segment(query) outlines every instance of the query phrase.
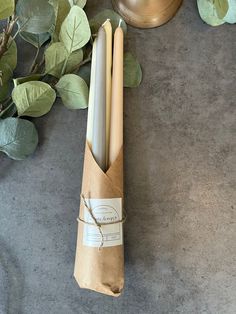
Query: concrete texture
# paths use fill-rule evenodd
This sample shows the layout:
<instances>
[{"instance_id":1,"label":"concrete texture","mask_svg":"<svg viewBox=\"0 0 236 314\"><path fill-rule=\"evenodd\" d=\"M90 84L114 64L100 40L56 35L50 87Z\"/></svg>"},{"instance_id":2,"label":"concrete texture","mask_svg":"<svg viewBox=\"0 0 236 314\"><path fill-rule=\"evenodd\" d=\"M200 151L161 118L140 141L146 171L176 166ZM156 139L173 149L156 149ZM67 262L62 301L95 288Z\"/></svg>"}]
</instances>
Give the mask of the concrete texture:
<instances>
[{"instance_id":1,"label":"concrete texture","mask_svg":"<svg viewBox=\"0 0 236 314\"><path fill-rule=\"evenodd\" d=\"M75 253L77 222L82 171L87 111L72 112L64 108L59 100L48 115L35 120L40 136L40 145L33 157L21 162L13 161L0 154L0 313L46 314L153 314L181 313L188 314L234 314L236 310L236 274L235 143L236 25L228 25L212 28L203 23L199 17L195 0L187 0L171 22L158 29L146 30L129 29L126 45L128 50L136 54L141 62L144 72L144 79L141 88L125 90L125 164L126 194L125 201L128 218L125 228L126 282L123 295L117 299L80 289L73 278L73 268ZM32 59L32 50L24 43L19 52L20 63L17 73L23 75ZM110 7L110 1L88 1L87 12L91 16L103 8Z\"/></svg>"}]
</instances>

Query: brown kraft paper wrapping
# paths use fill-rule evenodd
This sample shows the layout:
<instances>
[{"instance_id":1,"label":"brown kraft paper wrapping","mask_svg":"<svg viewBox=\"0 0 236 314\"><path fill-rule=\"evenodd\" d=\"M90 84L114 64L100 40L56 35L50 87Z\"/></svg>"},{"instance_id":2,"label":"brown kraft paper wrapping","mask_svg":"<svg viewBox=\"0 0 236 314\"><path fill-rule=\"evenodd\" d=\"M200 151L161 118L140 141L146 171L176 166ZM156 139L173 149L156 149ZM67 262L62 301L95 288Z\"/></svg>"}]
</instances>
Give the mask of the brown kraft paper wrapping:
<instances>
[{"instance_id":1,"label":"brown kraft paper wrapping","mask_svg":"<svg viewBox=\"0 0 236 314\"><path fill-rule=\"evenodd\" d=\"M124 285L124 251L123 244L110 247L101 247L103 248L85 246L83 243L84 223L79 220L76 254L74 275L80 287L89 289L112 296L119 296ZM88 143L86 143L84 164L82 186L82 190L81 194L87 199L102 199L121 198L123 201L123 147L121 150L116 160L105 173L101 169L96 162L89 147ZM84 221L84 212L86 209L82 200L81 199L80 210L80 218ZM97 228L97 226L93 226L93 228Z\"/></svg>"}]
</instances>

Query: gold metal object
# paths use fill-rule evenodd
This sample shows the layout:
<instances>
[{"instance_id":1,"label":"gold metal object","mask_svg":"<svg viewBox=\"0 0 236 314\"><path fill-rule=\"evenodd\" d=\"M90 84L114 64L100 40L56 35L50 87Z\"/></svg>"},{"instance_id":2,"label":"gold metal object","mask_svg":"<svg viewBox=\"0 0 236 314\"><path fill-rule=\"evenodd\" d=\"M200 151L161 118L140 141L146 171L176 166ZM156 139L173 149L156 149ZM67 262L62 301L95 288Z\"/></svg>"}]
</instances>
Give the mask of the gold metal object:
<instances>
[{"instance_id":1,"label":"gold metal object","mask_svg":"<svg viewBox=\"0 0 236 314\"><path fill-rule=\"evenodd\" d=\"M171 19L175 14L180 6L183 0L112 0L113 7L125 20L129 24L136 27L145 28L150 28L159 26L165 23Z\"/></svg>"}]
</instances>

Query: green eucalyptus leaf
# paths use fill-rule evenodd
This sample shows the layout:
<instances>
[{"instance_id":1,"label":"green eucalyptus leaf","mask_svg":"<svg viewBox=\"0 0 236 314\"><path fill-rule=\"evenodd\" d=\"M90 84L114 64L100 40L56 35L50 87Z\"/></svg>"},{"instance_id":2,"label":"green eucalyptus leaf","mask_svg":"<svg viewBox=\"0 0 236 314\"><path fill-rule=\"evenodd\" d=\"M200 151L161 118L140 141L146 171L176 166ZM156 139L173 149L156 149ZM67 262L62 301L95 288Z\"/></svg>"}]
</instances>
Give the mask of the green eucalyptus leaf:
<instances>
[{"instance_id":1,"label":"green eucalyptus leaf","mask_svg":"<svg viewBox=\"0 0 236 314\"><path fill-rule=\"evenodd\" d=\"M14 40L10 39L8 48L6 52L3 55L0 60L0 101L3 101L6 97L4 96L8 94L8 92L9 88L8 83L11 78L12 78L13 72L17 64L17 48L16 44ZM1 33L0 38L3 37Z\"/></svg>"},{"instance_id":2,"label":"green eucalyptus leaf","mask_svg":"<svg viewBox=\"0 0 236 314\"><path fill-rule=\"evenodd\" d=\"M220 19L217 14L216 9L213 2L215 0L197 0L197 2L199 13L203 21L212 26L217 26L225 23L224 20Z\"/></svg>"},{"instance_id":3,"label":"green eucalyptus leaf","mask_svg":"<svg viewBox=\"0 0 236 314\"><path fill-rule=\"evenodd\" d=\"M105 9L96 15L89 21L92 33L92 34L96 34L101 25L108 19L110 19L113 31L113 33L119 24L120 20L121 20L121 26L125 34L127 33L127 26L125 22L121 16L114 11L109 9Z\"/></svg>"},{"instance_id":4,"label":"green eucalyptus leaf","mask_svg":"<svg viewBox=\"0 0 236 314\"><path fill-rule=\"evenodd\" d=\"M20 36L27 42L33 45L34 47L39 48L46 42L50 39L51 36L49 32L39 34L35 34L23 31L21 33L20 31Z\"/></svg>"},{"instance_id":5,"label":"green eucalyptus leaf","mask_svg":"<svg viewBox=\"0 0 236 314\"><path fill-rule=\"evenodd\" d=\"M43 115L49 112L56 98L56 94L54 90L46 83L39 81L31 81L19 85L15 87L12 93L12 98L17 107L18 115L21 116L25 115L26 116L38 117Z\"/></svg>"},{"instance_id":6,"label":"green eucalyptus leaf","mask_svg":"<svg viewBox=\"0 0 236 314\"><path fill-rule=\"evenodd\" d=\"M39 34L43 33L50 32L54 26L55 20L55 16L53 7L48 3L48 0L18 0L16 7L16 13L18 17L18 21L19 27L21 27L23 31L35 34Z\"/></svg>"},{"instance_id":7,"label":"green eucalyptus leaf","mask_svg":"<svg viewBox=\"0 0 236 314\"><path fill-rule=\"evenodd\" d=\"M86 4L87 0L69 0L69 2L71 6L76 5L82 8L84 8L84 7Z\"/></svg>"},{"instance_id":8,"label":"green eucalyptus leaf","mask_svg":"<svg viewBox=\"0 0 236 314\"><path fill-rule=\"evenodd\" d=\"M0 63L0 86L5 84L6 83L12 78L13 72L12 68L10 67L8 63L4 62L1 58Z\"/></svg>"},{"instance_id":9,"label":"green eucalyptus leaf","mask_svg":"<svg viewBox=\"0 0 236 314\"><path fill-rule=\"evenodd\" d=\"M17 160L21 160L27 157L32 154L35 150L38 144L38 134L36 129L33 123L27 120L16 118L7 118L0 121L0 151L4 152L11 158Z\"/></svg>"},{"instance_id":10,"label":"green eucalyptus leaf","mask_svg":"<svg viewBox=\"0 0 236 314\"><path fill-rule=\"evenodd\" d=\"M13 15L15 7L15 1L13 0L0 0L0 19L5 19L12 15Z\"/></svg>"},{"instance_id":11,"label":"green eucalyptus leaf","mask_svg":"<svg viewBox=\"0 0 236 314\"><path fill-rule=\"evenodd\" d=\"M9 91L10 87L8 82L5 83L1 86L0 84L0 102L4 101L8 96L9 95Z\"/></svg>"},{"instance_id":12,"label":"green eucalyptus leaf","mask_svg":"<svg viewBox=\"0 0 236 314\"><path fill-rule=\"evenodd\" d=\"M8 48L7 50L3 55L1 58L1 62L3 63L7 63L13 71L16 67L17 63L17 47L15 42L11 37L8 44ZM0 34L0 38L2 38L2 35L4 34Z\"/></svg>"},{"instance_id":13,"label":"green eucalyptus leaf","mask_svg":"<svg viewBox=\"0 0 236 314\"><path fill-rule=\"evenodd\" d=\"M44 74L33 74L25 77L21 77L13 79L14 85L15 86L16 86L23 83L31 81L37 81L41 80L44 76Z\"/></svg>"},{"instance_id":14,"label":"green eucalyptus leaf","mask_svg":"<svg viewBox=\"0 0 236 314\"><path fill-rule=\"evenodd\" d=\"M63 43L59 42L51 44L46 50L45 53L45 67L46 73L50 74L58 78L60 78L64 64L67 62L65 73L68 73L74 70L75 66L79 64L83 59L83 50L81 49L77 50L70 54L68 52Z\"/></svg>"},{"instance_id":15,"label":"green eucalyptus leaf","mask_svg":"<svg viewBox=\"0 0 236 314\"><path fill-rule=\"evenodd\" d=\"M49 3L53 6L54 10L56 23L55 24L55 28L53 36L53 40L56 41L60 40L59 39L59 35L61 27L62 24L66 17L69 13L70 9L70 5L68 0L49 0Z\"/></svg>"},{"instance_id":16,"label":"green eucalyptus leaf","mask_svg":"<svg viewBox=\"0 0 236 314\"><path fill-rule=\"evenodd\" d=\"M57 84L56 87L57 90L62 99L63 104L68 108L71 109L82 109L87 108L88 104L88 87L86 83L83 79L78 76L74 74L67 74L62 77Z\"/></svg>"},{"instance_id":17,"label":"green eucalyptus leaf","mask_svg":"<svg viewBox=\"0 0 236 314\"><path fill-rule=\"evenodd\" d=\"M73 6L70 11L68 16L66 18L62 24L60 34L60 39L64 44L68 52L70 53L81 48L86 45L86 44L89 40L91 36L90 28L88 22L87 17L85 13L81 8L77 6Z\"/></svg>"},{"instance_id":18,"label":"green eucalyptus leaf","mask_svg":"<svg viewBox=\"0 0 236 314\"><path fill-rule=\"evenodd\" d=\"M124 86L127 87L135 87L139 86L142 80L142 70L140 65L138 61L132 54L128 52L129 53L125 53L124 58Z\"/></svg>"},{"instance_id":19,"label":"green eucalyptus leaf","mask_svg":"<svg viewBox=\"0 0 236 314\"><path fill-rule=\"evenodd\" d=\"M229 7L228 0L214 0L214 5L216 9L217 14L219 19L223 19L227 13Z\"/></svg>"},{"instance_id":20,"label":"green eucalyptus leaf","mask_svg":"<svg viewBox=\"0 0 236 314\"><path fill-rule=\"evenodd\" d=\"M90 86L90 82L91 68L91 62L90 62L88 63L87 63L79 68L79 70L77 74L83 79L84 79L84 80L88 86Z\"/></svg>"},{"instance_id":21,"label":"green eucalyptus leaf","mask_svg":"<svg viewBox=\"0 0 236 314\"><path fill-rule=\"evenodd\" d=\"M229 8L227 13L225 17L224 16L224 21L228 23L232 24L236 23L236 0L228 0L229 4Z\"/></svg>"}]
</instances>

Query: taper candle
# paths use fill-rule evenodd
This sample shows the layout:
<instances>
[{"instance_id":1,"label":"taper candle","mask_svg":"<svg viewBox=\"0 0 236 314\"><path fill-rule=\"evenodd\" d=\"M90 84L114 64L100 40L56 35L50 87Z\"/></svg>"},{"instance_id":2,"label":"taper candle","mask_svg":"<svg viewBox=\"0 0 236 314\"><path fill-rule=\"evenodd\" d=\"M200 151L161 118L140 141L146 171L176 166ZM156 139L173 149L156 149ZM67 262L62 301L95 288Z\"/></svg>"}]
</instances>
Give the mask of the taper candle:
<instances>
[{"instance_id":1,"label":"taper candle","mask_svg":"<svg viewBox=\"0 0 236 314\"><path fill-rule=\"evenodd\" d=\"M96 38L93 44L92 56L91 69L90 87L89 96L88 112L87 125L87 131L86 138L91 148L92 144L93 128L94 107L95 95L94 96L95 89L95 82L96 62Z\"/></svg>"},{"instance_id":2,"label":"taper candle","mask_svg":"<svg viewBox=\"0 0 236 314\"><path fill-rule=\"evenodd\" d=\"M119 25L116 30L114 36L113 62L112 83L111 111L110 130L109 158L109 165L111 165L116 159L123 144L123 48L124 36L122 28Z\"/></svg>"},{"instance_id":3,"label":"taper candle","mask_svg":"<svg viewBox=\"0 0 236 314\"><path fill-rule=\"evenodd\" d=\"M93 129L92 144L92 151L95 159L102 170L105 171L106 169L106 34L104 28L100 27L98 34L96 48L96 62L95 85L95 90L94 94L95 98L94 105Z\"/></svg>"},{"instance_id":4,"label":"taper candle","mask_svg":"<svg viewBox=\"0 0 236 314\"><path fill-rule=\"evenodd\" d=\"M108 165L109 149L110 128L110 120L111 100L111 81L112 61L112 28L109 18L103 25L104 28L106 33L106 165Z\"/></svg>"}]
</instances>

